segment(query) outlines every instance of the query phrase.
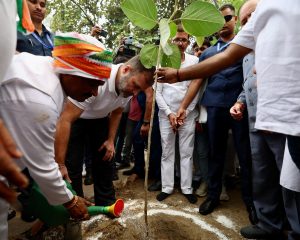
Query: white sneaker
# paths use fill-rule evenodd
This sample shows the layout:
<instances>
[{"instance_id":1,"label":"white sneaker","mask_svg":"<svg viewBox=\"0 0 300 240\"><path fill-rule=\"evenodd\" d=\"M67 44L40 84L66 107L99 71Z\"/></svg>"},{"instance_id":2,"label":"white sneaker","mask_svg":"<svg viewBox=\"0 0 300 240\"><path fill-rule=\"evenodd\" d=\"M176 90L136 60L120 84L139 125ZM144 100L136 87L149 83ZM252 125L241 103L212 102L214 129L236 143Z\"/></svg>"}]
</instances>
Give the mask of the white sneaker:
<instances>
[{"instance_id":1,"label":"white sneaker","mask_svg":"<svg viewBox=\"0 0 300 240\"><path fill-rule=\"evenodd\" d=\"M223 184L222 186L222 191L220 197L220 201L229 201L230 198L228 194L227 193L226 188Z\"/></svg>"},{"instance_id":2,"label":"white sneaker","mask_svg":"<svg viewBox=\"0 0 300 240\"><path fill-rule=\"evenodd\" d=\"M196 191L195 194L200 197L205 197L207 194L207 183L205 182L201 182L200 186L199 187Z\"/></svg>"}]
</instances>

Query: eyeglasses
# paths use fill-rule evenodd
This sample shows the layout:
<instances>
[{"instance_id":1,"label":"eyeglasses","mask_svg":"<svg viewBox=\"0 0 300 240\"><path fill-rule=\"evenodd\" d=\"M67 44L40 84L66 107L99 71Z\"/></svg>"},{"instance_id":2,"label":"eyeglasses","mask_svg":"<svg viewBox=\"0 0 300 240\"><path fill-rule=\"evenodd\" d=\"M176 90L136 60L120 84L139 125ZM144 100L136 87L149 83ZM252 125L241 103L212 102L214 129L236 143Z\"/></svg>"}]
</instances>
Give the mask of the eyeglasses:
<instances>
[{"instance_id":1,"label":"eyeglasses","mask_svg":"<svg viewBox=\"0 0 300 240\"><path fill-rule=\"evenodd\" d=\"M208 48L206 47L201 46L200 48L198 47L197 46L194 50L195 52L202 51L206 50Z\"/></svg>"},{"instance_id":2,"label":"eyeglasses","mask_svg":"<svg viewBox=\"0 0 300 240\"><path fill-rule=\"evenodd\" d=\"M173 39L174 44L175 43L180 43L178 42L185 43L186 43L190 40L183 38L177 38Z\"/></svg>"},{"instance_id":3,"label":"eyeglasses","mask_svg":"<svg viewBox=\"0 0 300 240\"><path fill-rule=\"evenodd\" d=\"M224 16L225 21L227 22L231 21L231 20L233 17L233 15L228 15Z\"/></svg>"}]
</instances>

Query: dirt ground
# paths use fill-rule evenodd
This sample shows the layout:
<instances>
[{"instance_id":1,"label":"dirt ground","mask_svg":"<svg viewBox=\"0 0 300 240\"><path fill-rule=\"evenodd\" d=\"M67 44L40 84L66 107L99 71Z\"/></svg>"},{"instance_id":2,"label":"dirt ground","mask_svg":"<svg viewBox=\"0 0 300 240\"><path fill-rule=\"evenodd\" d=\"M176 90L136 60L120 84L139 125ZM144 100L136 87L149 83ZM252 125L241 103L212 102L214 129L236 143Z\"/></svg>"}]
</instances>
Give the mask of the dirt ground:
<instances>
[{"instance_id":1,"label":"dirt ground","mask_svg":"<svg viewBox=\"0 0 300 240\"><path fill-rule=\"evenodd\" d=\"M177 190L169 197L162 202L158 202L155 198L158 192L148 192L148 236L146 228L144 213L144 183L141 179L131 182L120 174L120 180L114 182L116 187L117 197L123 199L125 203L124 210L120 218L113 219L103 215L96 216L87 221L82 223L81 226L75 224L78 229L70 235L65 233L63 228L57 228L48 230L41 239L54 240L64 239L71 240L81 239L92 240L102 239L107 240L185 240L212 240L223 239L234 240L243 239L239 233L241 227L249 224L247 214L241 198L239 188L229 190L230 200L222 203L212 214L205 216L199 215L198 210L199 206L205 198L198 198L197 204L190 204L181 193ZM9 221L9 239L13 240L20 239L25 240L23 232L29 229L33 224L24 223L18 216ZM87 186L84 190L87 197L91 197L93 194L92 186Z\"/></svg>"}]
</instances>

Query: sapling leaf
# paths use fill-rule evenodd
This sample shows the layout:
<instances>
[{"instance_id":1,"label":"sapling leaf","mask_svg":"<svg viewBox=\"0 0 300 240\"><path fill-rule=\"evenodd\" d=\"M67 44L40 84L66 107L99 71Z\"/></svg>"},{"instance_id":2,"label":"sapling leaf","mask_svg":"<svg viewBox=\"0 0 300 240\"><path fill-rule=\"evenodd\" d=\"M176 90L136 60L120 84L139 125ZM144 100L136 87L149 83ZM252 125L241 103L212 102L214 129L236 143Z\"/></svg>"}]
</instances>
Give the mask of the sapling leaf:
<instances>
[{"instance_id":1,"label":"sapling leaf","mask_svg":"<svg viewBox=\"0 0 300 240\"><path fill-rule=\"evenodd\" d=\"M160 44L162 48L164 53L167 55L171 55L173 53L172 49L168 43L168 41L170 37L170 29L168 21L169 20L164 18L160 20L159 24L160 34L161 34L160 39Z\"/></svg>"},{"instance_id":2,"label":"sapling leaf","mask_svg":"<svg viewBox=\"0 0 300 240\"><path fill-rule=\"evenodd\" d=\"M149 69L154 66L156 66L157 61L158 57L158 47L157 45L147 44L149 45L145 45L140 52L140 58L141 62L144 66L145 68Z\"/></svg>"},{"instance_id":3,"label":"sapling leaf","mask_svg":"<svg viewBox=\"0 0 300 240\"><path fill-rule=\"evenodd\" d=\"M173 38L176 34L177 30L177 26L174 22L170 22L169 24L170 30L170 38Z\"/></svg>"},{"instance_id":4,"label":"sapling leaf","mask_svg":"<svg viewBox=\"0 0 300 240\"><path fill-rule=\"evenodd\" d=\"M149 30L150 30L157 25L157 10L155 4L153 0L124 0L121 4L121 8L126 16L128 17L133 24L144 29Z\"/></svg>"},{"instance_id":5,"label":"sapling leaf","mask_svg":"<svg viewBox=\"0 0 300 240\"><path fill-rule=\"evenodd\" d=\"M173 44L171 44L170 47L171 47L173 52L171 56L170 54L169 56L163 53L162 55L161 64L162 67L170 67L174 68L179 69L181 65L181 54L179 49L177 45Z\"/></svg>"},{"instance_id":6,"label":"sapling leaf","mask_svg":"<svg viewBox=\"0 0 300 240\"><path fill-rule=\"evenodd\" d=\"M195 36L208 36L218 31L223 27L225 20L215 6L210 3L206 2L199 1L195 1L188 6L180 17L184 30L188 33Z\"/></svg>"}]
</instances>

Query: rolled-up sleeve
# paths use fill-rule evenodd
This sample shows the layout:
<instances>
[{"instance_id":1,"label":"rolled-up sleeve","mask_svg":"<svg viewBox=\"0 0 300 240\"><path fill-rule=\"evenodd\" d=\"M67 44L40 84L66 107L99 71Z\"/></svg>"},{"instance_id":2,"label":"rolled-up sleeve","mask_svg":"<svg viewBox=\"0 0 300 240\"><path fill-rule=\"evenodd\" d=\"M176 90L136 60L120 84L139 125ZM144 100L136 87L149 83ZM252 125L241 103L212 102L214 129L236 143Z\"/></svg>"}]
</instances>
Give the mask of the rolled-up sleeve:
<instances>
[{"instance_id":1,"label":"rolled-up sleeve","mask_svg":"<svg viewBox=\"0 0 300 240\"><path fill-rule=\"evenodd\" d=\"M95 97L93 96L89 98L82 102L79 102L75 100L70 97L68 97L68 100L72 102L74 105L83 110L85 110L91 103L95 101Z\"/></svg>"},{"instance_id":2,"label":"rolled-up sleeve","mask_svg":"<svg viewBox=\"0 0 300 240\"><path fill-rule=\"evenodd\" d=\"M245 47L250 49L255 50L255 45L256 45L254 33L254 26L256 19L256 18L255 11L247 23L238 33L234 38L232 41L232 43Z\"/></svg>"}]
</instances>

